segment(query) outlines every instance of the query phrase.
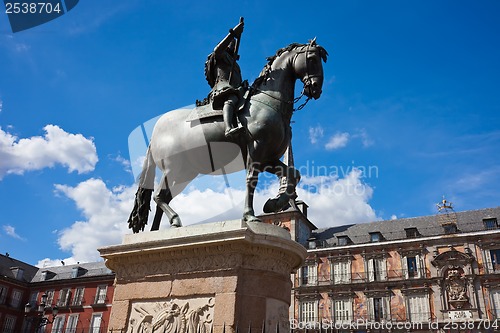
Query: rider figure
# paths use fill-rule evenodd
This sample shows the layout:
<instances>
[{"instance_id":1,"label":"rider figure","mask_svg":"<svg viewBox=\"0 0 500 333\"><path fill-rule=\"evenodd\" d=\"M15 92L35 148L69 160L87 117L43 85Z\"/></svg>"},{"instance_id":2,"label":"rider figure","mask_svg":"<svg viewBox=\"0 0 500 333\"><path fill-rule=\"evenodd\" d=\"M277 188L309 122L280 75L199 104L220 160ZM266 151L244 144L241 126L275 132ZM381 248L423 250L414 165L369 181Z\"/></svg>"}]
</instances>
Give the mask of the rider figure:
<instances>
[{"instance_id":1,"label":"rider figure","mask_svg":"<svg viewBox=\"0 0 500 333\"><path fill-rule=\"evenodd\" d=\"M234 115L237 104L241 96L240 87L242 83L241 71L237 61L239 57L237 53L238 45L244 24L242 19L234 29L230 29L228 35L215 47L213 52L209 55L205 65L205 74L208 82L212 89L209 99L214 110L218 110L222 109L225 128L225 137L231 137L243 128L235 126L235 120Z\"/></svg>"}]
</instances>

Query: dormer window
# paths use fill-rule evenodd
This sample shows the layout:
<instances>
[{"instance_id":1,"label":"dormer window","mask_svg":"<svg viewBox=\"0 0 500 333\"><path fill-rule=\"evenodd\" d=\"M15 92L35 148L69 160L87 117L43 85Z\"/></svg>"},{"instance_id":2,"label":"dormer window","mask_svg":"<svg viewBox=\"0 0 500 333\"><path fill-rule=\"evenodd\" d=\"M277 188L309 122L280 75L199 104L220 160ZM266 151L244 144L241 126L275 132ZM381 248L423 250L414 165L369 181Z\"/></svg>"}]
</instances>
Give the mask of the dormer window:
<instances>
[{"instance_id":1,"label":"dormer window","mask_svg":"<svg viewBox=\"0 0 500 333\"><path fill-rule=\"evenodd\" d=\"M339 246L343 246L351 244L351 240L350 240L349 236L337 236L338 240L338 244Z\"/></svg>"},{"instance_id":2,"label":"dormer window","mask_svg":"<svg viewBox=\"0 0 500 333\"><path fill-rule=\"evenodd\" d=\"M445 224L447 225L443 225L444 230L445 234L452 234L457 232L457 225L455 224Z\"/></svg>"},{"instance_id":3,"label":"dormer window","mask_svg":"<svg viewBox=\"0 0 500 333\"><path fill-rule=\"evenodd\" d=\"M74 267L73 266L72 271L71 277L73 278L77 278L79 274L80 268L81 267Z\"/></svg>"},{"instance_id":4,"label":"dormer window","mask_svg":"<svg viewBox=\"0 0 500 333\"><path fill-rule=\"evenodd\" d=\"M498 225L497 218L484 218L483 221L485 230L491 230L498 229Z\"/></svg>"},{"instance_id":5,"label":"dormer window","mask_svg":"<svg viewBox=\"0 0 500 333\"><path fill-rule=\"evenodd\" d=\"M382 234L379 232L374 232L370 233L370 241L373 242L379 242L383 240Z\"/></svg>"},{"instance_id":6,"label":"dormer window","mask_svg":"<svg viewBox=\"0 0 500 333\"><path fill-rule=\"evenodd\" d=\"M416 238L420 236L420 235L417 228L413 227L409 227L411 228L405 228L406 236L406 238Z\"/></svg>"}]
</instances>

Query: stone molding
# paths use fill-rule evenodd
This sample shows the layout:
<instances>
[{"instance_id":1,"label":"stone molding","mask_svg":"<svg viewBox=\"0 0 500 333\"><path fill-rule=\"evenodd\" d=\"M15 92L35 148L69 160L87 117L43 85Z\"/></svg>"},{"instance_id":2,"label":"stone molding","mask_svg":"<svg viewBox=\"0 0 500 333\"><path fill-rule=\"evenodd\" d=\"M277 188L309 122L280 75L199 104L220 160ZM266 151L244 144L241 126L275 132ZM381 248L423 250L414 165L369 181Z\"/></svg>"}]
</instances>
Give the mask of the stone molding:
<instances>
[{"instance_id":1,"label":"stone molding","mask_svg":"<svg viewBox=\"0 0 500 333\"><path fill-rule=\"evenodd\" d=\"M106 266L112 270L120 272L117 281L144 280L161 276L174 275L202 272L208 274L219 271L239 269L258 269L276 273L285 276L289 276L290 272L299 268L307 252L305 248L296 242L291 242L289 232L279 227L262 223L248 223L243 226L240 220L232 221L211 223L193 227L189 226L172 230L170 229L154 232L131 235L126 235L123 244L99 249L101 256L107 259Z\"/></svg>"}]
</instances>

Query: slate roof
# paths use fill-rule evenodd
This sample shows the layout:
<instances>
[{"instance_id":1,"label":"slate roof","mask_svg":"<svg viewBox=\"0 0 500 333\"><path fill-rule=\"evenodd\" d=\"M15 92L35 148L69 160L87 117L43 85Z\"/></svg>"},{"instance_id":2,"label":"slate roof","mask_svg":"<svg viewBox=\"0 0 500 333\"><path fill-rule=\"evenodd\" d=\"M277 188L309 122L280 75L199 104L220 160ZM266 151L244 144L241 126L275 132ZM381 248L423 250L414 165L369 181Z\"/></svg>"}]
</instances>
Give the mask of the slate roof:
<instances>
[{"instance_id":1,"label":"slate roof","mask_svg":"<svg viewBox=\"0 0 500 333\"><path fill-rule=\"evenodd\" d=\"M323 246L331 246L338 245L338 236L348 236L352 244L370 243L370 233L376 232L380 232L384 241L398 240L407 238L405 229L410 228L416 228L421 237L444 235L445 233L438 213L436 215L380 221L317 229L312 234L320 244L323 243ZM500 207L482 209L458 212L454 213L456 217L457 233L471 232L485 230L483 219L488 218L496 218L500 222ZM453 214L448 215L453 217Z\"/></svg>"},{"instance_id":2,"label":"slate roof","mask_svg":"<svg viewBox=\"0 0 500 333\"><path fill-rule=\"evenodd\" d=\"M38 270L38 268L26 263L10 257L8 254L4 255L0 253L0 276L16 280L16 276L15 275L16 271L15 267L23 270L22 278L18 281L26 282L30 282Z\"/></svg>"},{"instance_id":3,"label":"slate roof","mask_svg":"<svg viewBox=\"0 0 500 333\"><path fill-rule=\"evenodd\" d=\"M86 278L102 276L108 275L113 277L114 273L106 267L104 261L99 262L83 263L78 264L49 267L40 268L34 276L31 282L54 281L64 280L68 279L72 279L73 269L75 268L79 268L77 278ZM42 277L45 271L46 276L44 280Z\"/></svg>"}]
</instances>

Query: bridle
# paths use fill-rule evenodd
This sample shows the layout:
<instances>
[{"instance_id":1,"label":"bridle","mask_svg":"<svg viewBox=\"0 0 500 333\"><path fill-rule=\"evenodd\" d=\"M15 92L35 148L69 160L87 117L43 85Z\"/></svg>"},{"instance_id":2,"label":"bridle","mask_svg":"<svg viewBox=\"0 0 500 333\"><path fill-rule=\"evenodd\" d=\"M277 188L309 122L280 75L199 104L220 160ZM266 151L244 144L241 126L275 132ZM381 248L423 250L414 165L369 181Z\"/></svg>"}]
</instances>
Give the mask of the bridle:
<instances>
[{"instance_id":1,"label":"bridle","mask_svg":"<svg viewBox=\"0 0 500 333\"><path fill-rule=\"evenodd\" d=\"M292 61L295 67L296 58L297 59L299 55L300 54L305 53L305 63L306 71L305 75L302 80L303 84L303 88L301 94L297 97L295 98L293 102L294 104L298 102L304 95L306 90L307 89L313 84L312 81L313 78L320 77L320 75L309 75L310 71L308 58L309 50L312 44L308 43L305 50L301 50L297 51ZM312 97L308 96L305 102L299 106L298 106L296 110L300 110L303 109L308 102Z\"/></svg>"}]
</instances>

